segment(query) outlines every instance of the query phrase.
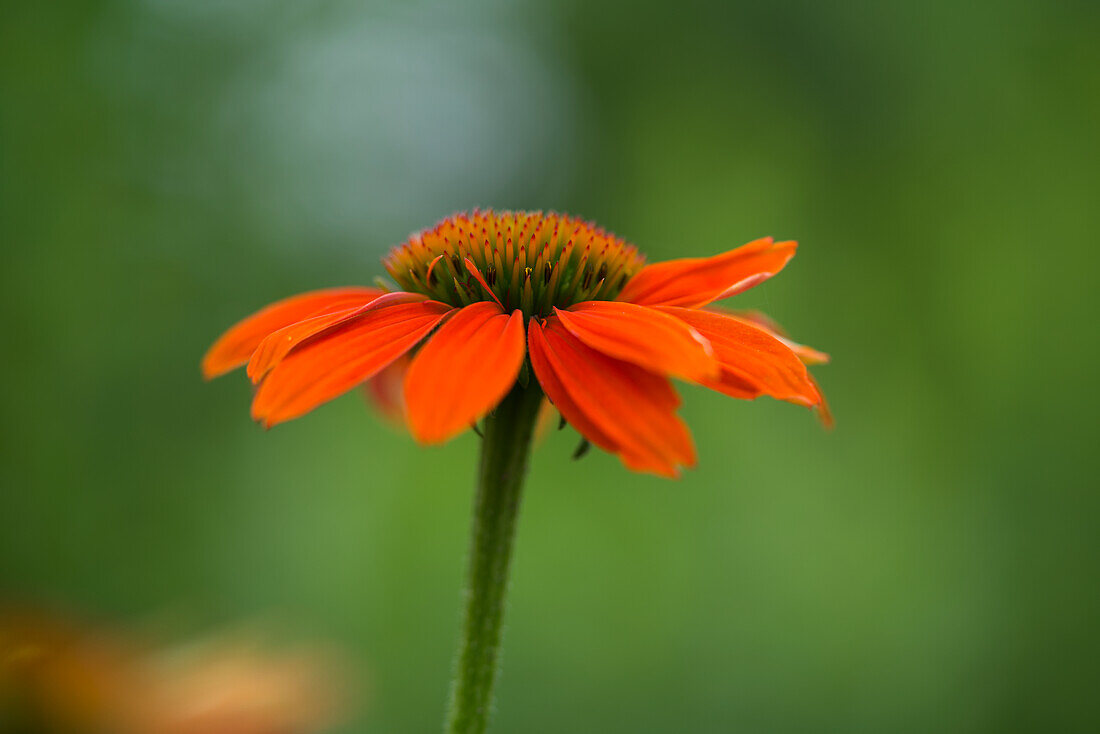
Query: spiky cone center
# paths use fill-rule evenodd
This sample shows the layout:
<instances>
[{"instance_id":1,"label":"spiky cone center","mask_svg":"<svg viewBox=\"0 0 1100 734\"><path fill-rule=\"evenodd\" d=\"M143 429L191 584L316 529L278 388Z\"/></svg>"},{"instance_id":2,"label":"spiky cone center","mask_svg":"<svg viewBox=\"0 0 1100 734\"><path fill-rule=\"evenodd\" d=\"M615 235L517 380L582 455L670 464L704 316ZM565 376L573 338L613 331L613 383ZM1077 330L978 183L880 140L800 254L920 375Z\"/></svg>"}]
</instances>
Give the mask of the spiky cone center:
<instances>
[{"instance_id":1,"label":"spiky cone center","mask_svg":"<svg viewBox=\"0 0 1100 734\"><path fill-rule=\"evenodd\" d=\"M382 262L400 288L458 307L481 301L497 301L506 311L521 310L526 318L550 316L554 307L563 308L587 300L613 300L629 279L641 269L645 259L634 246L591 223L566 215L539 212L475 211L471 214L459 214L448 218L392 249Z\"/></svg>"}]
</instances>

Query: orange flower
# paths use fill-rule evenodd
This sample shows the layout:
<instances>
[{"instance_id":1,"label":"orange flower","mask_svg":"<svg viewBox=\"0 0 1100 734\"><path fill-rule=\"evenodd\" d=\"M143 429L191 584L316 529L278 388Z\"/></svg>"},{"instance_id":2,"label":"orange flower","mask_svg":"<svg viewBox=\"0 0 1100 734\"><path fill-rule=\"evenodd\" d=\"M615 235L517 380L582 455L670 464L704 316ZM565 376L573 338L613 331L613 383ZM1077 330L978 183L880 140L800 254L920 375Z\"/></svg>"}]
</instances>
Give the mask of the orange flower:
<instances>
[{"instance_id":1,"label":"orange flower","mask_svg":"<svg viewBox=\"0 0 1100 734\"><path fill-rule=\"evenodd\" d=\"M393 249L383 263L401 289L345 288L316 291L278 302L237 324L217 341L202 361L207 379L244 365L257 388L251 415L267 427L295 418L365 382L389 414L403 412L410 431L420 443L442 443L469 427L497 405L516 383L535 379L553 405L588 441L616 455L631 469L671 476L697 461L691 434L675 412L681 401L668 378L678 377L744 400L763 395L818 409L829 420L822 394L804 365L827 361L827 355L787 340L777 326L758 313L721 311L710 304L755 286L779 272L795 253L796 243L760 239L715 257L675 260L646 266L636 248L597 226L563 214L476 211L451 217Z\"/></svg>"}]
</instances>

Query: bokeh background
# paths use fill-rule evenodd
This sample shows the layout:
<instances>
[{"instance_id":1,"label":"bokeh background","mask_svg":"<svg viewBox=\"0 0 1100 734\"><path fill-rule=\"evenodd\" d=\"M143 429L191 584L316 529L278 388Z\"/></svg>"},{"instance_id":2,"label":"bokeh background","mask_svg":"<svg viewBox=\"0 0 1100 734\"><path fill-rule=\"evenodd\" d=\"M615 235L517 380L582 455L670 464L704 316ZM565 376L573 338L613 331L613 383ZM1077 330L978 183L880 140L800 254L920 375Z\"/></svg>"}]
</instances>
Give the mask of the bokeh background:
<instances>
[{"instance_id":1,"label":"bokeh background","mask_svg":"<svg viewBox=\"0 0 1100 734\"><path fill-rule=\"evenodd\" d=\"M356 664L358 713L338 731L434 732L442 717L455 638L477 437L427 451L378 419L355 393L268 433L249 422L247 382L238 374L204 385L197 364L207 345L234 320L277 298L316 287L372 282L385 249L450 212L478 206L566 210L593 219L636 243L654 259L715 253L767 234L801 241L799 255L782 275L739 299L769 311L799 340L831 352L834 364L816 370L839 421L831 434L796 406L737 402L688 386L683 391L702 461L678 483L630 474L598 451L574 463L572 430L553 435L535 453L517 547L496 732L1089 732L1100 729L1096 339L1100 163L1100 5L1082 0L719 3L551 2L124 0L7 4L0 13L0 293L4 330L0 366L0 597L119 627L161 620L181 635L258 618L275 620L288 637L330 642Z\"/></svg>"}]
</instances>

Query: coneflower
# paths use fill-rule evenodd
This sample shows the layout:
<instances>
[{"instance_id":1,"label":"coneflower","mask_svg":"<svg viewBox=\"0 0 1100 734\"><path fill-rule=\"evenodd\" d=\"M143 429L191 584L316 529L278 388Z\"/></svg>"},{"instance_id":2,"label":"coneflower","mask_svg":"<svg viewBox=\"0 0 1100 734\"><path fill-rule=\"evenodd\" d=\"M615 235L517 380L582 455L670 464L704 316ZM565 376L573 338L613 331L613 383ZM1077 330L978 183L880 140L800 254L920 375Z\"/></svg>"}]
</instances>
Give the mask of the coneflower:
<instances>
[{"instance_id":1,"label":"coneflower","mask_svg":"<svg viewBox=\"0 0 1100 734\"><path fill-rule=\"evenodd\" d=\"M694 382L739 399L765 395L816 409L827 423L831 420L822 395L805 365L828 361L826 355L790 341L761 313L722 311L711 304L749 289L778 273L795 254L796 243L760 239L715 257L677 260L648 265L634 246L586 221L560 214L476 211L451 217L391 250L383 264L398 288L339 288L310 292L273 304L234 326L213 345L202 362L207 379L247 364L248 375L258 386L252 404L252 417L268 427L297 417L365 382L387 413L402 415L413 437L425 444L441 443L484 420L481 463L472 537L466 614L449 719L450 732L482 732L486 727L497 668L503 605L515 523L534 425L544 396L584 440L618 456L629 469L673 477L697 461L690 432L676 413L680 400L669 377Z\"/></svg>"}]
</instances>

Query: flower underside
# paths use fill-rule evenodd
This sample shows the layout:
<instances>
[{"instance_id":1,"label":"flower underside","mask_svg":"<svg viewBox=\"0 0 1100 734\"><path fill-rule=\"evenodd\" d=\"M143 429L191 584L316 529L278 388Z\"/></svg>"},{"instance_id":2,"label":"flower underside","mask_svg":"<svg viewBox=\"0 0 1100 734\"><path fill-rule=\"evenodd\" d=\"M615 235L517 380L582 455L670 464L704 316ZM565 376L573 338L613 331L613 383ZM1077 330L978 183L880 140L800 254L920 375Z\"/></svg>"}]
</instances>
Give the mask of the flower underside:
<instances>
[{"instance_id":1,"label":"flower underside","mask_svg":"<svg viewBox=\"0 0 1100 734\"><path fill-rule=\"evenodd\" d=\"M641 269L645 258L630 244L593 224L567 215L519 212L475 211L471 214L460 214L443 221L394 248L382 263L401 288L459 308L480 301L496 301L508 312L520 308L525 318L552 315L554 307L564 308L583 301L613 300L631 277Z\"/></svg>"},{"instance_id":2,"label":"flower underside","mask_svg":"<svg viewBox=\"0 0 1100 734\"><path fill-rule=\"evenodd\" d=\"M252 403L252 418L269 427L297 417L361 384L424 445L444 442L483 419L519 384L525 388L534 382L558 412L592 444L619 456L628 468L671 476L696 462L690 432L677 414L679 398L669 379L691 381L740 400L766 396L813 408L829 423L828 407L806 365L824 362L828 356L787 339L775 324L758 314L725 310L712 305L764 282L782 270L795 253L797 243L765 237L710 257L678 259L647 265L634 246L584 220L560 214L477 211L452 216L393 249L383 263L397 285L378 287L347 286L307 292L272 304L233 326L214 344L203 359L203 373L209 378L245 365L256 390Z\"/></svg>"}]
</instances>

